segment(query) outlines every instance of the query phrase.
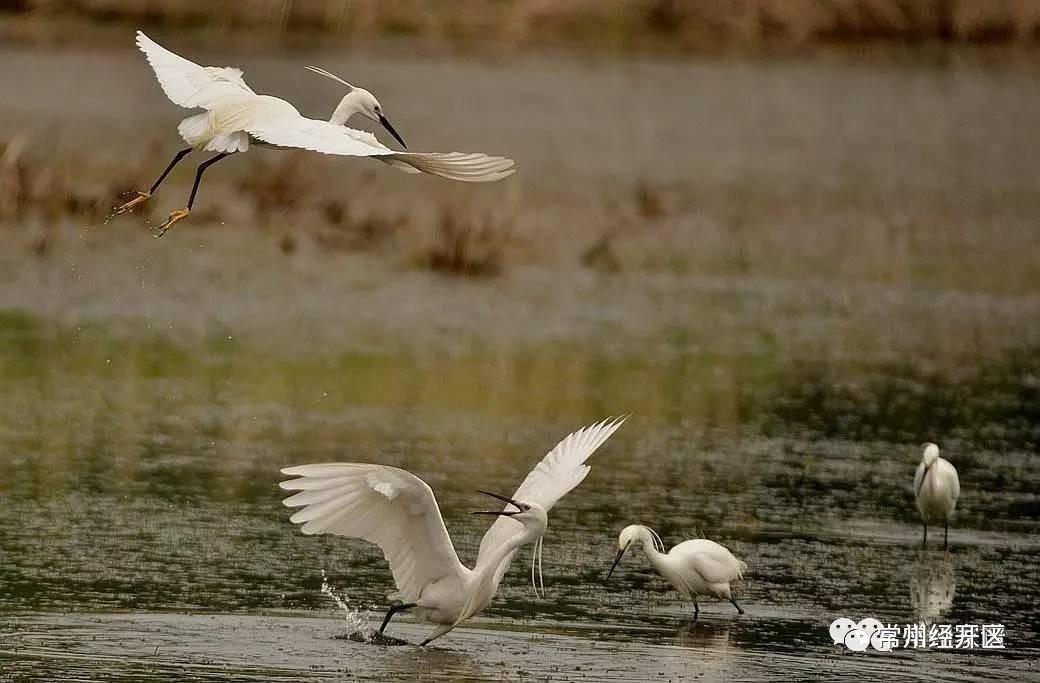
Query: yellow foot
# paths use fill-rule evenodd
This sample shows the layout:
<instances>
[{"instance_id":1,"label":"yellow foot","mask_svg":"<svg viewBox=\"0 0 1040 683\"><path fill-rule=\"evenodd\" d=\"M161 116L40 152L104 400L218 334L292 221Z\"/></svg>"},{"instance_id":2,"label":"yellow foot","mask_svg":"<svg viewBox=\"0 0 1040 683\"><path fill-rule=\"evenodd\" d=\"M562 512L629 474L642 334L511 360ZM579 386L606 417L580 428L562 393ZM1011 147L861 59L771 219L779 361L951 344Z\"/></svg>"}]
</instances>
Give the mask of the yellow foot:
<instances>
[{"instance_id":1,"label":"yellow foot","mask_svg":"<svg viewBox=\"0 0 1040 683\"><path fill-rule=\"evenodd\" d=\"M177 223L189 217L190 213L189 209L185 208L185 209L176 210L171 213L166 221L155 229L157 238L163 236L167 230Z\"/></svg>"},{"instance_id":2,"label":"yellow foot","mask_svg":"<svg viewBox=\"0 0 1040 683\"><path fill-rule=\"evenodd\" d=\"M136 191L136 197L117 207L113 211L113 215L119 215L131 211L138 206L146 202L152 196L150 192L144 191Z\"/></svg>"}]
</instances>

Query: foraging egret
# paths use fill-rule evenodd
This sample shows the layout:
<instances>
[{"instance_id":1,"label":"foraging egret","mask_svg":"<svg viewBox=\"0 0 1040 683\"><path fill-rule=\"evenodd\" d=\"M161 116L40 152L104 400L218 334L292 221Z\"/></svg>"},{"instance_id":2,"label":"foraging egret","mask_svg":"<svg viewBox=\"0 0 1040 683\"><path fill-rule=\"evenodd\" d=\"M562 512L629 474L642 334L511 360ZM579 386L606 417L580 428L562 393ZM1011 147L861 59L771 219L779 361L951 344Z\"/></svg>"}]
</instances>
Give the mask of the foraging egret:
<instances>
[{"instance_id":1,"label":"foraging egret","mask_svg":"<svg viewBox=\"0 0 1040 683\"><path fill-rule=\"evenodd\" d=\"M590 468L584 462L627 418L603 421L577 431L566 437L536 465L511 497L478 491L507 503L505 509L473 513L499 516L483 538L473 570L462 565L449 537L432 490L423 480L404 470L388 466L357 463L312 464L285 468L282 473L299 478L280 482L281 489L299 492L283 500L286 506L303 508L290 517L293 523L303 523L301 531L306 534L329 533L366 540L378 544L388 561L398 590L389 597L400 602L390 607L380 627L381 634L395 613L414 608L439 627L422 642L424 646L488 607L516 550L534 541L531 578L537 595L541 583L541 543L548 524L547 511L587 476Z\"/></svg>"},{"instance_id":2,"label":"foraging egret","mask_svg":"<svg viewBox=\"0 0 1040 683\"><path fill-rule=\"evenodd\" d=\"M916 470L914 485L916 506L921 516L924 527L922 547L926 547L928 527L929 523L936 524L942 522L944 526L944 550L948 549L948 536L949 520L952 516L958 500L960 491L959 478L955 467L948 461L940 457L938 445L926 442L921 463Z\"/></svg>"},{"instance_id":3,"label":"foraging egret","mask_svg":"<svg viewBox=\"0 0 1040 683\"><path fill-rule=\"evenodd\" d=\"M409 173L426 173L450 179L471 182L496 181L514 173L512 159L475 153L418 153L392 150L381 143L371 133L349 128L345 125L353 115L358 114L378 122L405 148L404 141L388 120L376 98L369 91L354 86L321 68L308 66L310 71L342 83L348 90L328 121L305 118L293 105L279 98L255 93L244 81L241 70L230 67L204 67L174 54L138 31L136 42L145 55L167 97L176 104L189 109L202 108L205 112L188 117L179 124L178 131L189 147L178 152L148 191L138 191L136 197L114 209L115 216L129 211L148 200L176 165L191 151L211 151L217 153L199 165L186 208L174 211L158 229L160 235L190 214L203 174L208 167L232 154L248 150L251 144L279 148L296 148L337 155L370 157Z\"/></svg>"},{"instance_id":4,"label":"foraging egret","mask_svg":"<svg viewBox=\"0 0 1040 683\"><path fill-rule=\"evenodd\" d=\"M705 539L684 540L665 554L663 542L656 532L644 525L629 525L622 530L618 539L618 551L607 577L608 579L621 560L628 548L634 543L640 543L645 554L660 575L669 581L682 596L695 602L695 620L699 613L698 595L708 595L727 600L743 615L744 611L731 595L730 583L743 578L742 574L747 568L747 564L733 556L727 548L715 542Z\"/></svg>"}]
</instances>

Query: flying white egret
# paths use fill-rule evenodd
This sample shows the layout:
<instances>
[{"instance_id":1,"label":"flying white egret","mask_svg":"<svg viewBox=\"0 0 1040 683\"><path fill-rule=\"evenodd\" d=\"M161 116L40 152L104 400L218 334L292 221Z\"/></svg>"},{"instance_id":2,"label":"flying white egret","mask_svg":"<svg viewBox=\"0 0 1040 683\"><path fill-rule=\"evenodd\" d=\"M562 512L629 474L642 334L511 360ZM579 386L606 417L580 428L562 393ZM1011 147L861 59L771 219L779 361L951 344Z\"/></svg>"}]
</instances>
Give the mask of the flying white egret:
<instances>
[{"instance_id":1,"label":"flying white egret","mask_svg":"<svg viewBox=\"0 0 1040 683\"><path fill-rule=\"evenodd\" d=\"M305 118L290 102L271 96L257 94L246 84L239 69L230 67L204 67L174 54L138 31L136 42L145 55L167 97L182 107L207 111L186 118L178 125L178 131L189 147L178 152L148 191L138 191L136 197L113 210L115 215L129 211L148 200L175 166L190 152L203 150L217 153L199 165L186 208L174 211L158 229L160 235L190 214L203 174L208 167L232 154L248 150L251 144L279 148L298 148L329 154L373 158L408 173L425 173L459 181L488 182L502 179L514 172L512 159L475 153L419 153L391 150L370 133L349 128L345 125L353 115L358 114L382 124L403 147L407 146L389 121L377 99L367 90L354 86L321 68L308 66L309 70L339 82L348 90L328 121Z\"/></svg>"},{"instance_id":2,"label":"flying white egret","mask_svg":"<svg viewBox=\"0 0 1040 683\"><path fill-rule=\"evenodd\" d=\"M663 542L656 532L644 525L629 525L622 530L618 539L618 552L607 576L608 580L629 547L634 543L639 543L647 557L658 573L672 584L682 597L693 601L695 608L694 619L699 613L698 595L708 595L727 600L743 615L744 611L731 595L730 583L743 578L742 574L747 568L747 564L733 556L727 548L715 542L705 539L684 540L665 554Z\"/></svg>"},{"instance_id":3,"label":"flying white egret","mask_svg":"<svg viewBox=\"0 0 1040 683\"><path fill-rule=\"evenodd\" d=\"M306 534L329 533L372 541L384 551L398 590L388 597L399 602L389 608L380 628L381 634L395 613L417 607L422 617L440 626L420 644L424 646L485 609L492 600L516 550L533 541L532 581L536 594L541 583L541 542L548 525L547 511L587 476L590 468L584 462L627 419L623 417L590 425L567 436L533 468L511 498L479 490L508 504L503 510L473 513L499 516L482 539L474 570L461 564L447 531L432 489L421 479L404 470L388 466L357 463L312 464L285 468L282 473L299 478L280 482L281 489L299 492L283 500L286 506L303 508L290 517L293 523L304 523L300 530Z\"/></svg>"},{"instance_id":4,"label":"flying white egret","mask_svg":"<svg viewBox=\"0 0 1040 683\"><path fill-rule=\"evenodd\" d=\"M952 516L958 500L960 491L959 478L955 467L948 461L940 457L938 445L926 442L922 460L916 471L914 482L915 502L923 522L924 528L922 547L926 547L928 524L944 523L944 549L948 549L948 535L949 521Z\"/></svg>"}]
</instances>

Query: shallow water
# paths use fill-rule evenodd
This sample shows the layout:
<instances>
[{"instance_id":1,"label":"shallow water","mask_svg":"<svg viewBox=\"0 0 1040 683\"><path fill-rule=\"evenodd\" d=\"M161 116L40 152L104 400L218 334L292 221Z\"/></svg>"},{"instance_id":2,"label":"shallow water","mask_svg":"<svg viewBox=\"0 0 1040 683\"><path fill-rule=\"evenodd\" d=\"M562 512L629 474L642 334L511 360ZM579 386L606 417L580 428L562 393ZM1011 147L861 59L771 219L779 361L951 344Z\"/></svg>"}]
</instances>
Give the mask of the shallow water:
<instances>
[{"instance_id":1,"label":"shallow water","mask_svg":"<svg viewBox=\"0 0 1040 683\"><path fill-rule=\"evenodd\" d=\"M924 393L932 396L921 422L961 405L959 390L940 391L934 377L883 381L884 368L834 384L799 365L737 383L735 392L682 390L685 377L619 352L608 358L570 357L571 364L590 364L611 381L579 383L566 400L529 365L559 356L559 349L500 355L492 373L479 349L445 363L422 347L400 347L392 364L375 353L281 358L242 344L184 346L107 336L101 328L76 332L9 315L1 355L0 489L7 517L0 539L0 670L11 680L104 676L106 680L290 680L304 672L317 678L573 679L806 678L969 680L1031 676L1040 648L1035 559L1040 547L1035 441L1035 354L1000 362L950 386L973 387L974 420L946 451L961 471L963 493L945 554L935 529L924 552L909 490L919 446L869 432L878 405L898 405ZM432 484L463 560L471 561L487 523L466 513L485 504L474 488L510 492L544 451L570 430L620 409L636 413L593 458L591 476L552 512L545 550L546 598L536 598L527 583L529 551L521 551L500 593L486 613L435 643L432 652L336 640L351 629L345 613L321 590L322 570L346 602L378 626L392 582L378 548L329 537L303 537L288 523L277 469L290 464L334 460L374 461L406 467ZM730 605L705 600L698 620L636 552L626 558L610 584L603 583L619 529L631 521L651 524L671 544L702 533L725 544L751 567L735 595L748 613L739 617ZM831 644L826 630L832 618L869 616L888 622L997 623L1005 625L1007 649L852 654ZM631 388L644 380L718 418L712 426L652 410L657 400ZM491 376L519 376L526 398L507 411ZM389 632L415 642L430 628L398 617ZM928 427L904 413L900 428L923 436ZM804 386L811 376L817 399L806 401ZM840 400L852 383L859 401ZM989 395L978 389L978 377L988 377Z\"/></svg>"}]
</instances>

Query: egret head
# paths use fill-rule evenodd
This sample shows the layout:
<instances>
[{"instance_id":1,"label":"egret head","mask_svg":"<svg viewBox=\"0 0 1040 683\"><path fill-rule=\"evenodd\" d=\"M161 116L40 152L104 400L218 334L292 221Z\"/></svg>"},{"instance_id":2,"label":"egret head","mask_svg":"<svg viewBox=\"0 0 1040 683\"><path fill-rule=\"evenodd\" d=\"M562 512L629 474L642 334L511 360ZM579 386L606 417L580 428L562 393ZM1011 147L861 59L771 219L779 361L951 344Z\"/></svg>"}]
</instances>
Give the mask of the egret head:
<instances>
[{"instance_id":1,"label":"egret head","mask_svg":"<svg viewBox=\"0 0 1040 683\"><path fill-rule=\"evenodd\" d=\"M491 515L505 517L518 521L523 525L523 530L519 534L512 536L516 547L534 541L534 549L532 554L531 575L532 585L536 595L540 594L544 596L544 582L542 576L542 556L543 538L548 522L546 509L538 503L521 501L485 491L477 491L506 503L514 509L476 511L472 514Z\"/></svg>"},{"instance_id":2,"label":"egret head","mask_svg":"<svg viewBox=\"0 0 1040 683\"><path fill-rule=\"evenodd\" d=\"M359 114L371 120L379 123L407 150L407 145L385 115L380 104L373 94L365 89L351 85L344 80L319 67L307 66L308 70L336 81L346 86L348 91L341 101L334 115L335 120L345 125L353 114Z\"/></svg>"},{"instance_id":3,"label":"egret head","mask_svg":"<svg viewBox=\"0 0 1040 683\"><path fill-rule=\"evenodd\" d=\"M367 90L360 88L356 88L347 96L354 95L357 99L358 113L370 119L379 123L407 150L407 145L395 129L383 112L382 108L377 99Z\"/></svg>"},{"instance_id":4,"label":"egret head","mask_svg":"<svg viewBox=\"0 0 1040 683\"><path fill-rule=\"evenodd\" d=\"M474 511L473 514L491 515L508 517L519 522L529 529L537 531L539 537L547 527L547 513L544 507L537 503L520 501L507 497L485 491L478 492L500 500L516 509L493 510Z\"/></svg>"},{"instance_id":5,"label":"egret head","mask_svg":"<svg viewBox=\"0 0 1040 683\"><path fill-rule=\"evenodd\" d=\"M936 462L939 457L939 449L937 445L929 442L924 444L923 461L926 467L931 467Z\"/></svg>"},{"instance_id":6,"label":"egret head","mask_svg":"<svg viewBox=\"0 0 1040 683\"><path fill-rule=\"evenodd\" d=\"M618 538L618 551L607 577L609 579L613 571L617 567L628 548L634 543L639 542L645 547L649 544L651 548L659 552L663 552L663 544L655 532L647 527L642 525L629 525L622 530Z\"/></svg>"}]
</instances>

